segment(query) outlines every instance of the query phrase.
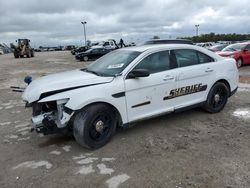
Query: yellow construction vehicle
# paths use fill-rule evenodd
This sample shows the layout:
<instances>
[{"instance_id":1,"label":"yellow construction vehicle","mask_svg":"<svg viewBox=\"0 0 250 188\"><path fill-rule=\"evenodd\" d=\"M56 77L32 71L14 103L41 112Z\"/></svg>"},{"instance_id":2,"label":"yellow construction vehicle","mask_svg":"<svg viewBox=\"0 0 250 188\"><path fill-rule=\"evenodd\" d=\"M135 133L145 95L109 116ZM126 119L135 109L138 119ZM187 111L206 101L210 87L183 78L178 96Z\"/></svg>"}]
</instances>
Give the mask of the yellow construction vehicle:
<instances>
[{"instance_id":1,"label":"yellow construction vehicle","mask_svg":"<svg viewBox=\"0 0 250 188\"><path fill-rule=\"evenodd\" d=\"M13 48L14 57L17 58L21 58L25 56L28 58L33 57L34 57L34 50L35 49L31 48L30 44L30 40L28 39L18 39L17 41L16 39L17 45L16 47L13 43L10 44L11 48Z\"/></svg>"}]
</instances>

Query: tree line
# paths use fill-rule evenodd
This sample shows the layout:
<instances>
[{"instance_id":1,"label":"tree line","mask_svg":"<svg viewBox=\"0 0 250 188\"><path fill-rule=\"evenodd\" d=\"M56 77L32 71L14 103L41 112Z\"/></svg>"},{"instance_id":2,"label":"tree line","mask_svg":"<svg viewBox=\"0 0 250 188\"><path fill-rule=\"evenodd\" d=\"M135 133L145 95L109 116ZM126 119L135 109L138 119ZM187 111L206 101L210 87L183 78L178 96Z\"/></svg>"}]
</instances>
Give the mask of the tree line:
<instances>
[{"instance_id":1,"label":"tree line","mask_svg":"<svg viewBox=\"0 0 250 188\"><path fill-rule=\"evenodd\" d=\"M235 41L250 40L250 34L238 34L234 33L230 34L220 34L210 33L208 34L203 34L198 36L188 37L181 37L178 39L187 39L193 41L194 43L203 42L209 42L226 41Z\"/></svg>"}]
</instances>

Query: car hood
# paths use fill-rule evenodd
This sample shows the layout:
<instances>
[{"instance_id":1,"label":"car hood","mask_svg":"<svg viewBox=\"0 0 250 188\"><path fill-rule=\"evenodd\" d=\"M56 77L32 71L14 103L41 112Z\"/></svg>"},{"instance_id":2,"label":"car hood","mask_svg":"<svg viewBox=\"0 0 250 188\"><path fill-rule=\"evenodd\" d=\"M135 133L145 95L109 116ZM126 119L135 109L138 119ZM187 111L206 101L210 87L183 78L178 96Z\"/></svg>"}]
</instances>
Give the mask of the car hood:
<instances>
[{"instance_id":1,"label":"car hood","mask_svg":"<svg viewBox=\"0 0 250 188\"><path fill-rule=\"evenodd\" d=\"M79 70L72 70L74 71L70 71L59 73L53 74L39 78L31 82L25 90L22 96L23 100L28 102L29 103L35 102L35 101L39 100L42 94L46 96L72 89L76 89L76 88L89 86L99 84L111 82L113 79L113 77L101 77L91 73L86 72Z\"/></svg>"}]
</instances>

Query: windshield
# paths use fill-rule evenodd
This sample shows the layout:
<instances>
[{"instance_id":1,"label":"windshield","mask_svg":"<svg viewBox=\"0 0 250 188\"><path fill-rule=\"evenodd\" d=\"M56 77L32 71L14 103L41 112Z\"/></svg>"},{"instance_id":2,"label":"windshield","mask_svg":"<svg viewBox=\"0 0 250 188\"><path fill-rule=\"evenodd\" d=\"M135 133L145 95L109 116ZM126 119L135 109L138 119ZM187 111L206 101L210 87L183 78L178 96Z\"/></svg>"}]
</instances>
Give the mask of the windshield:
<instances>
[{"instance_id":1,"label":"windshield","mask_svg":"<svg viewBox=\"0 0 250 188\"><path fill-rule=\"evenodd\" d=\"M114 76L122 72L135 58L139 56L141 52L136 51L122 50L118 50L111 52L96 61L88 66L87 67L85 70L86 71L94 73L101 76Z\"/></svg>"},{"instance_id":2,"label":"windshield","mask_svg":"<svg viewBox=\"0 0 250 188\"><path fill-rule=\"evenodd\" d=\"M90 50L85 51L85 53L88 53L92 51L92 49L88 49Z\"/></svg>"},{"instance_id":3,"label":"windshield","mask_svg":"<svg viewBox=\"0 0 250 188\"><path fill-rule=\"evenodd\" d=\"M239 51L246 46L244 45L246 44L232 44L234 45L230 45L223 49L222 51Z\"/></svg>"}]
</instances>

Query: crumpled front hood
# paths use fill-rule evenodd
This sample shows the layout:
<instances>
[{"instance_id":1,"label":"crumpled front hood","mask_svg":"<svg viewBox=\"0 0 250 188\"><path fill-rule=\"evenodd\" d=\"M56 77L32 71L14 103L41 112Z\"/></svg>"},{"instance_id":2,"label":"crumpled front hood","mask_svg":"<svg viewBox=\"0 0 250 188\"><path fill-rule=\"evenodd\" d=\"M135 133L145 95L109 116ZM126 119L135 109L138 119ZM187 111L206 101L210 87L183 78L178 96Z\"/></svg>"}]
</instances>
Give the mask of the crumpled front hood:
<instances>
[{"instance_id":1,"label":"crumpled front hood","mask_svg":"<svg viewBox=\"0 0 250 188\"><path fill-rule=\"evenodd\" d=\"M31 82L25 90L22 96L23 100L28 102L29 103L39 100L41 94L60 90L64 90L72 88L73 89L79 87L81 87L98 84L111 82L113 79L113 77L102 77L86 72L79 70L72 70L74 71L70 71L59 73L53 74L39 78Z\"/></svg>"}]
</instances>

